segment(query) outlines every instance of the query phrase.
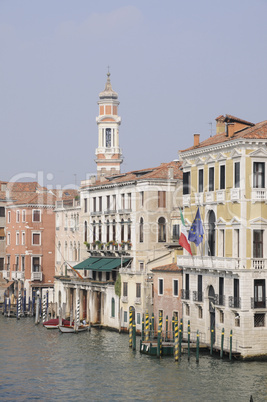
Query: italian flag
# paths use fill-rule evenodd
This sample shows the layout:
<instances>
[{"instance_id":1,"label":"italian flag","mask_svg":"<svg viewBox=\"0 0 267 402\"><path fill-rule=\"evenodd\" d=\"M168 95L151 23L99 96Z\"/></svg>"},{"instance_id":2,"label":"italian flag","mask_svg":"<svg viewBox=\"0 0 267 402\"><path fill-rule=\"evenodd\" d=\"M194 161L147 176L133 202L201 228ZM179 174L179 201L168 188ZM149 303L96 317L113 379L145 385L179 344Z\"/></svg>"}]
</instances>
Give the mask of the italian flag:
<instances>
[{"instance_id":1,"label":"italian flag","mask_svg":"<svg viewBox=\"0 0 267 402\"><path fill-rule=\"evenodd\" d=\"M184 218L181 210L180 209L181 224L182 222L181 229L181 234L179 240L179 244L192 255L192 253L190 245L188 240L188 236L187 231L185 225Z\"/></svg>"}]
</instances>

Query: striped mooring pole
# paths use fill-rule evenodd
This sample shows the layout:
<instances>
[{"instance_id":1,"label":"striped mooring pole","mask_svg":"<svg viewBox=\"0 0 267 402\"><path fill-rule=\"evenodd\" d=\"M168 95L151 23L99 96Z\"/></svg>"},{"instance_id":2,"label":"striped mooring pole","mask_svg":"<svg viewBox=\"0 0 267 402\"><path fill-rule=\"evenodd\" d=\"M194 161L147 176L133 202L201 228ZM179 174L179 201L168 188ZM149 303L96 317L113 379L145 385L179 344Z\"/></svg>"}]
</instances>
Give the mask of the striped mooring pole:
<instances>
[{"instance_id":1,"label":"striped mooring pole","mask_svg":"<svg viewBox=\"0 0 267 402\"><path fill-rule=\"evenodd\" d=\"M133 323L133 341L132 348L135 352L136 348L136 324L134 320Z\"/></svg>"},{"instance_id":2,"label":"striped mooring pole","mask_svg":"<svg viewBox=\"0 0 267 402\"><path fill-rule=\"evenodd\" d=\"M19 291L17 302L17 319L20 319L21 315L21 291Z\"/></svg>"},{"instance_id":3,"label":"striped mooring pole","mask_svg":"<svg viewBox=\"0 0 267 402\"><path fill-rule=\"evenodd\" d=\"M229 356L229 360L232 360L232 329L230 332L230 349Z\"/></svg>"},{"instance_id":4,"label":"striped mooring pole","mask_svg":"<svg viewBox=\"0 0 267 402\"><path fill-rule=\"evenodd\" d=\"M152 335L151 333L152 337L153 340L154 336L155 326L154 327L155 322L154 313L152 313Z\"/></svg>"},{"instance_id":5,"label":"striped mooring pole","mask_svg":"<svg viewBox=\"0 0 267 402\"><path fill-rule=\"evenodd\" d=\"M80 300L78 296L77 301L76 315L76 319L77 329L80 323Z\"/></svg>"},{"instance_id":6,"label":"striped mooring pole","mask_svg":"<svg viewBox=\"0 0 267 402\"><path fill-rule=\"evenodd\" d=\"M179 355L181 359L182 349L182 335L183 337L182 332L182 318L180 322L179 335Z\"/></svg>"},{"instance_id":7,"label":"striped mooring pole","mask_svg":"<svg viewBox=\"0 0 267 402\"><path fill-rule=\"evenodd\" d=\"M145 341L149 341L149 317L148 310L146 311L145 326Z\"/></svg>"},{"instance_id":8,"label":"striped mooring pole","mask_svg":"<svg viewBox=\"0 0 267 402\"><path fill-rule=\"evenodd\" d=\"M133 329L133 320L132 307L130 307L129 316L129 347L132 347L132 343Z\"/></svg>"},{"instance_id":9,"label":"striped mooring pole","mask_svg":"<svg viewBox=\"0 0 267 402\"><path fill-rule=\"evenodd\" d=\"M199 330L197 330L197 334L196 347L196 362L199 362Z\"/></svg>"},{"instance_id":10,"label":"striped mooring pole","mask_svg":"<svg viewBox=\"0 0 267 402\"><path fill-rule=\"evenodd\" d=\"M144 339L144 313L142 316L142 325L141 340L143 343Z\"/></svg>"},{"instance_id":11,"label":"striped mooring pole","mask_svg":"<svg viewBox=\"0 0 267 402\"><path fill-rule=\"evenodd\" d=\"M223 351L224 337L224 327L222 330L221 339L221 344L220 357L222 360L223 356Z\"/></svg>"},{"instance_id":12,"label":"striped mooring pole","mask_svg":"<svg viewBox=\"0 0 267 402\"><path fill-rule=\"evenodd\" d=\"M157 356L159 359L162 355L162 333L160 325L158 328L158 332L157 347Z\"/></svg>"},{"instance_id":13,"label":"striped mooring pole","mask_svg":"<svg viewBox=\"0 0 267 402\"><path fill-rule=\"evenodd\" d=\"M211 328L211 344L210 351L210 355L212 355L213 351L214 336L214 330L215 329Z\"/></svg>"},{"instance_id":14,"label":"striped mooring pole","mask_svg":"<svg viewBox=\"0 0 267 402\"><path fill-rule=\"evenodd\" d=\"M175 361L178 361L179 357L179 349L178 332L178 323L176 320L174 323L174 357Z\"/></svg>"},{"instance_id":15,"label":"striped mooring pole","mask_svg":"<svg viewBox=\"0 0 267 402\"><path fill-rule=\"evenodd\" d=\"M165 339L167 342L168 338L168 314L166 317L166 329L165 333L166 333Z\"/></svg>"},{"instance_id":16,"label":"striped mooring pole","mask_svg":"<svg viewBox=\"0 0 267 402\"><path fill-rule=\"evenodd\" d=\"M172 337L174 343L175 337L175 320L173 315L172 318Z\"/></svg>"},{"instance_id":17,"label":"striped mooring pole","mask_svg":"<svg viewBox=\"0 0 267 402\"><path fill-rule=\"evenodd\" d=\"M46 320L46 295L43 296L42 314L43 322L47 321Z\"/></svg>"},{"instance_id":18,"label":"striped mooring pole","mask_svg":"<svg viewBox=\"0 0 267 402\"><path fill-rule=\"evenodd\" d=\"M188 320L188 360L190 360L190 320Z\"/></svg>"}]
</instances>

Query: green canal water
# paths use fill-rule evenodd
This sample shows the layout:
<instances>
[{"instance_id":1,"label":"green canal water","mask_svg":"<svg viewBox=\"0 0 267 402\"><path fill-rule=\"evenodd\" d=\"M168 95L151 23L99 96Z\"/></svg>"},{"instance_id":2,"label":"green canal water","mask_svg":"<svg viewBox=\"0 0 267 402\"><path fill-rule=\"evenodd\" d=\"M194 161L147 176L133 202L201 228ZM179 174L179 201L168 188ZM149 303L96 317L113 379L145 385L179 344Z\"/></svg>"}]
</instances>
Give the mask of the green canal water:
<instances>
[{"instance_id":1,"label":"green canal water","mask_svg":"<svg viewBox=\"0 0 267 402\"><path fill-rule=\"evenodd\" d=\"M267 401L267 362L232 362L200 354L200 362L196 363L195 354L191 354L189 363L185 354L177 364L171 357L159 359L140 354L139 351L133 352L128 346L128 335L94 329L90 332L76 334L62 334L55 330L46 330L41 324L36 326L33 319L27 318L18 320L0 315L0 401L124 401L128 400L139 401L249 401L252 394L254 401ZM139 345L139 336L136 343Z\"/></svg>"}]
</instances>

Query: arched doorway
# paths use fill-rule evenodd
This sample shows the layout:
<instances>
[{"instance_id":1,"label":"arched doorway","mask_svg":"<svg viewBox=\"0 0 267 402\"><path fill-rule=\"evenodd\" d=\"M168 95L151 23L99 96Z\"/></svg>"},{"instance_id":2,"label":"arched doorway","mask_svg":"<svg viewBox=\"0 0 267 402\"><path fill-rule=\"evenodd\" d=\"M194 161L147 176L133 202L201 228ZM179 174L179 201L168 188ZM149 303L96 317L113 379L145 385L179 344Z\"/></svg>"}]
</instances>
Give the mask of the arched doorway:
<instances>
[{"instance_id":1,"label":"arched doorway","mask_svg":"<svg viewBox=\"0 0 267 402\"><path fill-rule=\"evenodd\" d=\"M209 213L208 218L208 255L211 256L215 256L215 223L216 219L214 211L211 210Z\"/></svg>"},{"instance_id":2,"label":"arched doorway","mask_svg":"<svg viewBox=\"0 0 267 402\"><path fill-rule=\"evenodd\" d=\"M213 339L215 343L215 292L213 286L209 286L208 294L209 304L210 322L210 330L213 329L214 331L214 335Z\"/></svg>"}]
</instances>

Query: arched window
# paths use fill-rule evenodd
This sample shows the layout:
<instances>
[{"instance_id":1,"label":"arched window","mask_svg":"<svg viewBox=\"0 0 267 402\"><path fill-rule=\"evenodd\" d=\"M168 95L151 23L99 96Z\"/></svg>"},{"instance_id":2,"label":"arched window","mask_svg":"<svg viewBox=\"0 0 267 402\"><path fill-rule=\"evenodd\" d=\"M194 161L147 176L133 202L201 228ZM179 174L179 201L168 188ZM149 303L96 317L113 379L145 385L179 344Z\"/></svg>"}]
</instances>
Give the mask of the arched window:
<instances>
[{"instance_id":1,"label":"arched window","mask_svg":"<svg viewBox=\"0 0 267 402\"><path fill-rule=\"evenodd\" d=\"M115 300L116 299L112 298L111 303L111 317L113 317L114 319L115 315Z\"/></svg>"},{"instance_id":2,"label":"arched window","mask_svg":"<svg viewBox=\"0 0 267 402\"><path fill-rule=\"evenodd\" d=\"M110 240L110 224L109 220L107 220L106 235L106 242L108 243Z\"/></svg>"},{"instance_id":3,"label":"arched window","mask_svg":"<svg viewBox=\"0 0 267 402\"><path fill-rule=\"evenodd\" d=\"M93 242L97 241L96 240L96 224L94 220L93 222Z\"/></svg>"},{"instance_id":4,"label":"arched window","mask_svg":"<svg viewBox=\"0 0 267 402\"><path fill-rule=\"evenodd\" d=\"M101 220L99 220L98 233L98 239L101 243L102 241L102 224Z\"/></svg>"},{"instance_id":5,"label":"arched window","mask_svg":"<svg viewBox=\"0 0 267 402\"><path fill-rule=\"evenodd\" d=\"M128 234L127 239L130 243L131 241L131 222L129 218L127 224L128 222Z\"/></svg>"},{"instance_id":6,"label":"arched window","mask_svg":"<svg viewBox=\"0 0 267 402\"><path fill-rule=\"evenodd\" d=\"M140 243L144 241L144 221L142 217L140 218L139 233L139 241Z\"/></svg>"},{"instance_id":7,"label":"arched window","mask_svg":"<svg viewBox=\"0 0 267 402\"><path fill-rule=\"evenodd\" d=\"M166 221L164 217L160 217L158 221L158 242L166 242Z\"/></svg>"},{"instance_id":8,"label":"arched window","mask_svg":"<svg viewBox=\"0 0 267 402\"><path fill-rule=\"evenodd\" d=\"M208 218L208 222L209 226L208 231L208 255L211 256L215 256L215 233L216 235L215 228L215 222L216 220L214 211L211 210L209 213Z\"/></svg>"},{"instance_id":9,"label":"arched window","mask_svg":"<svg viewBox=\"0 0 267 402\"><path fill-rule=\"evenodd\" d=\"M121 222L121 241L124 241L124 219L122 219Z\"/></svg>"},{"instance_id":10,"label":"arched window","mask_svg":"<svg viewBox=\"0 0 267 402\"><path fill-rule=\"evenodd\" d=\"M87 221L85 221L84 224L84 241L87 242L88 240L88 234Z\"/></svg>"},{"instance_id":11,"label":"arched window","mask_svg":"<svg viewBox=\"0 0 267 402\"><path fill-rule=\"evenodd\" d=\"M115 241L116 241L116 222L114 218L112 226L112 240Z\"/></svg>"}]
</instances>

